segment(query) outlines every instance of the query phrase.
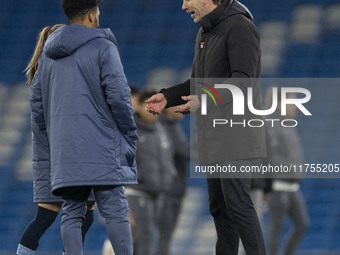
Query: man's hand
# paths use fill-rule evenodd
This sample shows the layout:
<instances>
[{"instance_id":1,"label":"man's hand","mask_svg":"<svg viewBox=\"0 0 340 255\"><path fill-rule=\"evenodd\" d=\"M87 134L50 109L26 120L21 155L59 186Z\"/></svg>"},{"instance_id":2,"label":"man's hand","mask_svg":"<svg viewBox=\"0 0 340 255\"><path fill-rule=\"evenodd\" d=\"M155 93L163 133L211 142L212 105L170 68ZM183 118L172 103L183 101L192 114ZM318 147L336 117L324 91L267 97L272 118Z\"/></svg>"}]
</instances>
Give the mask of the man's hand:
<instances>
[{"instance_id":1,"label":"man's hand","mask_svg":"<svg viewBox=\"0 0 340 255\"><path fill-rule=\"evenodd\" d=\"M191 113L195 113L200 106L200 102L198 98L198 96L194 95L190 95L188 96L181 96L182 100L187 101L187 103L179 106L175 107L174 111L180 113L184 114Z\"/></svg>"},{"instance_id":2,"label":"man's hand","mask_svg":"<svg viewBox=\"0 0 340 255\"><path fill-rule=\"evenodd\" d=\"M147 105L146 106L146 110L151 113L156 114L160 114L167 104L167 101L163 93L159 93L152 96L152 97L145 101Z\"/></svg>"}]
</instances>

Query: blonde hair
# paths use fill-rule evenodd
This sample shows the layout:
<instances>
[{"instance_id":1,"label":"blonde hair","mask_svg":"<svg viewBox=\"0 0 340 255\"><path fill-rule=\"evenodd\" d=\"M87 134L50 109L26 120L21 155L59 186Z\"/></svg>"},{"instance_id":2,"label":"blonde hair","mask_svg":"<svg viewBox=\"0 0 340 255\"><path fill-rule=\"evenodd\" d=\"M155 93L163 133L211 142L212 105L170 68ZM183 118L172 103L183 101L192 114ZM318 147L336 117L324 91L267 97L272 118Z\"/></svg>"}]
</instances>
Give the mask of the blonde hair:
<instances>
[{"instance_id":1,"label":"blonde hair","mask_svg":"<svg viewBox=\"0 0 340 255\"><path fill-rule=\"evenodd\" d=\"M26 72L27 82L29 84L31 84L33 80L35 74L37 70L38 65L38 61L42 53L43 48L46 41L49 36L57 29L62 26L64 25L62 24L57 24L53 26L47 26L40 32L36 46L32 57L24 72Z\"/></svg>"}]
</instances>

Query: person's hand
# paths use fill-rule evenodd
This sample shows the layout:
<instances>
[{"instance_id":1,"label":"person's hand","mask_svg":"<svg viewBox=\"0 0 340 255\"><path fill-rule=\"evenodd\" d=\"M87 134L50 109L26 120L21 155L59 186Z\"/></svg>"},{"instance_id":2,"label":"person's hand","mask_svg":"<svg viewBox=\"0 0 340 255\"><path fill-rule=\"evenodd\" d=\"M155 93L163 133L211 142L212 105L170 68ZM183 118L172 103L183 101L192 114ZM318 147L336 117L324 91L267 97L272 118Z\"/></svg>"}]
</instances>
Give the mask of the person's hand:
<instances>
[{"instance_id":1,"label":"person's hand","mask_svg":"<svg viewBox=\"0 0 340 255\"><path fill-rule=\"evenodd\" d=\"M146 106L146 110L151 113L159 115L158 114L164 109L167 104L167 101L163 93L159 93L152 96L152 97L145 101L147 105Z\"/></svg>"},{"instance_id":2,"label":"person's hand","mask_svg":"<svg viewBox=\"0 0 340 255\"><path fill-rule=\"evenodd\" d=\"M187 103L179 106L175 107L174 111L179 113L186 114L191 113L195 113L200 106L200 100L199 102L198 96L194 95L190 95L188 96L181 96L182 100L187 101Z\"/></svg>"}]
</instances>

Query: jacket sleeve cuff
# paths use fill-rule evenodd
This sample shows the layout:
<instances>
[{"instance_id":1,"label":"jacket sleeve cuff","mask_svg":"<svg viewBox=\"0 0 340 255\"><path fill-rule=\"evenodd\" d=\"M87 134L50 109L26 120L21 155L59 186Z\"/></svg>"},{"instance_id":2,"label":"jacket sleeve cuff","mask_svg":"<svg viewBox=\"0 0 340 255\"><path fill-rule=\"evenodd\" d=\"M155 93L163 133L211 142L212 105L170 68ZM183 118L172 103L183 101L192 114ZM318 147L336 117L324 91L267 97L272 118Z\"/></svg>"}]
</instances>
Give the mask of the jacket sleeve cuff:
<instances>
[{"instance_id":1,"label":"jacket sleeve cuff","mask_svg":"<svg viewBox=\"0 0 340 255\"><path fill-rule=\"evenodd\" d=\"M174 106L181 105L186 103L186 101L182 100L181 97L190 95L190 80L185 81L187 82L182 83L166 89L164 88L159 91L159 93L163 93L167 101L167 103L166 108Z\"/></svg>"}]
</instances>

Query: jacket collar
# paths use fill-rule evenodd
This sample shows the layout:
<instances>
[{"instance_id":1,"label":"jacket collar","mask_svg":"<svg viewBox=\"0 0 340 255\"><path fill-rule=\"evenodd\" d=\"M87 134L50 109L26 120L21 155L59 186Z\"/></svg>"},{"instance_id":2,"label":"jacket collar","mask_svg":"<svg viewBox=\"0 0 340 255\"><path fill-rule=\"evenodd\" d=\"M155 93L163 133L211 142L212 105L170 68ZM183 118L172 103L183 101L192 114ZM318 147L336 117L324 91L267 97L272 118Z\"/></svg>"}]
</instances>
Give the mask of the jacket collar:
<instances>
[{"instance_id":1,"label":"jacket collar","mask_svg":"<svg viewBox=\"0 0 340 255\"><path fill-rule=\"evenodd\" d=\"M208 31L215 27L216 25L225 20L231 16L238 14L241 14L253 21L253 17L248 8L241 3L236 0L224 0L224 2L218 6L211 12L201 19L200 23L204 32Z\"/></svg>"},{"instance_id":2,"label":"jacket collar","mask_svg":"<svg viewBox=\"0 0 340 255\"><path fill-rule=\"evenodd\" d=\"M224 19L221 19L223 15L223 13L229 9L233 2L233 0L225 0L223 3L216 7L213 11L209 13L201 19L200 23L202 27L205 32L210 30L223 20Z\"/></svg>"}]
</instances>

